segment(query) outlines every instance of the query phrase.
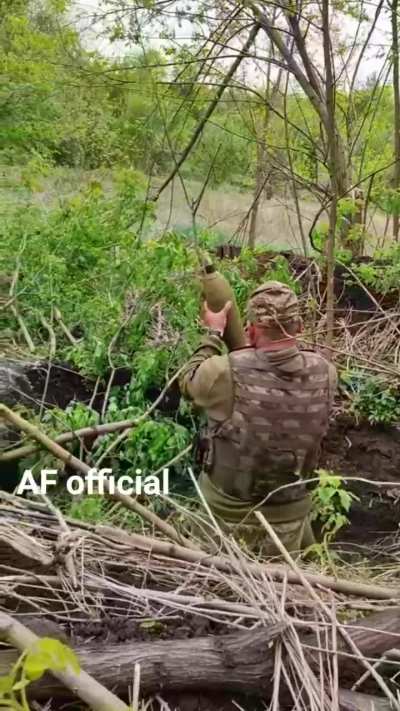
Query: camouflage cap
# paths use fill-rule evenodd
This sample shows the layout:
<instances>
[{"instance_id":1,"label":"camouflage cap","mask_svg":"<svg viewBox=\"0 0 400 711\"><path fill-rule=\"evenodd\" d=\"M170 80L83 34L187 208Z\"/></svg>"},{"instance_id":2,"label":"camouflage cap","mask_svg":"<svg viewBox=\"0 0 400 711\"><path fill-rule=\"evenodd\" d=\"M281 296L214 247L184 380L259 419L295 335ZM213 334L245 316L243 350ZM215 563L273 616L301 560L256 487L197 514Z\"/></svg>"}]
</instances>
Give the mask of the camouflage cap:
<instances>
[{"instance_id":1,"label":"camouflage cap","mask_svg":"<svg viewBox=\"0 0 400 711\"><path fill-rule=\"evenodd\" d=\"M247 316L249 321L253 324L265 327L270 327L276 325L289 323L299 318L300 315L298 299L294 291L287 285L277 281L268 281L255 289L250 296L247 307Z\"/></svg>"}]
</instances>

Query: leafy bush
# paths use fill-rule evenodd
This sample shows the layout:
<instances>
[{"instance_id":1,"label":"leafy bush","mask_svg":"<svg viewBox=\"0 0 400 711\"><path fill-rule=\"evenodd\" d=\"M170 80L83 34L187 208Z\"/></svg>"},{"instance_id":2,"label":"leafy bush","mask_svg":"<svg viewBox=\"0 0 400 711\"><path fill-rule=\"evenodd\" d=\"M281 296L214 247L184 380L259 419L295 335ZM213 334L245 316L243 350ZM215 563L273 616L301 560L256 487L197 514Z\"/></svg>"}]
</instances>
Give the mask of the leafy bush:
<instances>
[{"instance_id":1,"label":"leafy bush","mask_svg":"<svg viewBox=\"0 0 400 711\"><path fill-rule=\"evenodd\" d=\"M367 286L384 295L392 291L398 291L400 282L400 247L396 244L387 249L376 252L373 261L355 266L354 271Z\"/></svg>"},{"instance_id":2,"label":"leafy bush","mask_svg":"<svg viewBox=\"0 0 400 711\"><path fill-rule=\"evenodd\" d=\"M123 387L112 387L102 422L136 418L144 412L168 379L189 357L199 340L200 284L197 278L198 260L192 235L169 233L157 240L142 238L142 219L150 224L152 217L143 201L141 179L132 171L119 172L119 191L114 197L106 196L98 183L92 183L89 188L60 207L47 212L34 208L19 214L10 214L0 228L5 238L0 244L0 257L10 278L19 264L17 288L19 309L36 343L39 355L48 356L49 336L42 324L42 317L51 323L56 337L56 358L70 363L83 374L101 379L103 392L113 368L126 367L131 373L130 383ZM134 473L137 467L147 474L160 468L188 445L193 436L194 420L182 403L177 412L157 413L134 429L111 454L113 474ZM43 414L40 424L53 438L59 433L98 424L100 415L81 403L72 402L66 410L52 409ZM231 282L242 308L258 280L258 263L254 254L245 250L237 260L224 260L219 266ZM90 461L95 463L117 436L110 433L91 445ZM49 454L43 452L21 463L21 470L56 465ZM54 317L56 308L76 340L75 345L70 343ZM92 521L102 514L94 502L83 512L81 506L76 507L76 515L89 515ZM182 460L175 466L172 484L187 486L181 478L187 460ZM12 313L5 309L0 316L4 327L15 329ZM202 248L212 246L213 234L201 232L198 238ZM69 445L77 455L81 454L79 441Z\"/></svg>"},{"instance_id":3,"label":"leafy bush","mask_svg":"<svg viewBox=\"0 0 400 711\"><path fill-rule=\"evenodd\" d=\"M366 420L371 424L390 425L400 420L400 394L398 388L389 383L385 380L377 376L367 376L363 373L351 371L347 371L341 374L341 381L345 386L349 392L351 397L351 412L360 420Z\"/></svg>"},{"instance_id":4,"label":"leafy bush","mask_svg":"<svg viewBox=\"0 0 400 711\"><path fill-rule=\"evenodd\" d=\"M136 364L141 378L145 378L144 368L149 369L149 377L165 376L165 368L174 366L187 350L178 336L184 326L187 340L195 335L198 300L193 278L188 276L196 264L195 254L180 237L171 234L158 241L140 241L141 220L151 218L133 174L131 181L126 180L115 197L107 198L97 184L50 213L35 208L7 216L0 228L0 256L4 273L15 274L18 255L20 277L17 286L19 307L31 332L41 334L42 340L38 350L46 354L48 335L41 324L41 316L53 322L57 337L57 356L69 361L85 373L92 376L103 375L110 366L110 359L114 367ZM73 347L54 323L54 308L60 309L64 322L79 340ZM8 312L2 312L0 327L7 328L16 325ZM107 351L111 342L120 329L112 354Z\"/></svg>"},{"instance_id":5,"label":"leafy bush","mask_svg":"<svg viewBox=\"0 0 400 711\"><path fill-rule=\"evenodd\" d=\"M151 223L154 215L143 199L143 188L140 178L133 170L118 173L118 193L112 197L105 195L99 183L93 182L85 191L65 202L62 207L49 211L32 207L24 211L9 213L0 224L0 257L3 271L11 277L19 264L17 289L19 308L31 333L39 336L38 352L46 356L48 352L48 334L42 324L42 316L53 325L57 339L57 356L70 362L88 376L104 376L111 367L132 367L134 374L132 389L143 393L150 384L156 385L165 379L165 375L186 359L198 338L200 285L195 275L198 270L198 261L191 237L171 232L156 240L143 239L143 229ZM257 280L257 262L255 256L244 250L239 259L222 262L220 269L228 276L242 308ZM72 346L54 320L55 308L60 310L63 320L77 340ZM15 323L9 311L1 311L0 328L14 328ZM207 246L212 242L211 235L207 233L199 237Z\"/></svg>"},{"instance_id":6,"label":"leafy bush","mask_svg":"<svg viewBox=\"0 0 400 711\"><path fill-rule=\"evenodd\" d=\"M313 504L312 515L312 520L321 522L325 541L331 541L340 529L349 523L347 516L350 510L353 501L359 499L352 493L343 488L343 479L337 476L332 473L322 469L317 472L319 475L319 483L312 493L312 500Z\"/></svg>"},{"instance_id":7,"label":"leafy bush","mask_svg":"<svg viewBox=\"0 0 400 711\"><path fill-rule=\"evenodd\" d=\"M301 291L301 287L298 281L296 281L291 270L287 259L283 255L278 255L272 260L271 260L268 272L265 278L269 280L279 281L285 284L295 291L299 295Z\"/></svg>"}]
</instances>

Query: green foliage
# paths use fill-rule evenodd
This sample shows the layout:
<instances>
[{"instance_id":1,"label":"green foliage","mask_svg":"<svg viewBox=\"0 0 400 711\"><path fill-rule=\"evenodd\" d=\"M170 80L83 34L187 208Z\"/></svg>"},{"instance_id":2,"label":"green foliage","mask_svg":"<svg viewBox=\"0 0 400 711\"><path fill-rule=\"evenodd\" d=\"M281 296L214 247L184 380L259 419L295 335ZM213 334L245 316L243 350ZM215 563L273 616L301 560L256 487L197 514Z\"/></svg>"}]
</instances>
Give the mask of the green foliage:
<instances>
[{"instance_id":1,"label":"green foliage","mask_svg":"<svg viewBox=\"0 0 400 711\"><path fill-rule=\"evenodd\" d=\"M371 261L354 266L354 271L365 284L377 292L384 295L390 292L399 291L400 277L400 248L397 243L384 250L378 250L374 255Z\"/></svg>"},{"instance_id":2,"label":"green foliage","mask_svg":"<svg viewBox=\"0 0 400 711\"><path fill-rule=\"evenodd\" d=\"M91 186L87 191L73 198L62 207L48 213L33 208L22 213L9 215L1 224L0 255L5 272L14 273L17 253L20 259L19 302L28 326L32 331L42 335L44 347L48 336L40 325L40 314L52 322L55 307L59 308L66 325L82 338L74 347L58 332L58 354L89 375L101 375L109 368L108 345L125 318L126 310L131 308L132 314L126 329L122 329L117 351L113 356L114 366L130 364L133 354L141 366L144 349L152 354L151 375L177 360L181 347L177 346L175 356L167 362L160 342L158 349L153 347L151 333L159 314L152 308L158 303L172 339L183 322L195 322L196 300L191 284L178 291L173 280L168 278L169 270L183 272L194 265L194 256L174 234L161 241L143 243L138 240L137 230L148 209L144 204L137 189L127 185L114 199L105 198L97 186ZM2 327L13 326L8 313ZM162 282L159 277L160 271L166 276Z\"/></svg>"},{"instance_id":3,"label":"green foliage","mask_svg":"<svg viewBox=\"0 0 400 711\"><path fill-rule=\"evenodd\" d=\"M60 499L60 505L67 515L72 518L94 524L104 523L108 518L109 503L103 496L86 496L81 498L73 497L66 502L65 497Z\"/></svg>"},{"instance_id":4,"label":"green foliage","mask_svg":"<svg viewBox=\"0 0 400 711\"><path fill-rule=\"evenodd\" d=\"M145 473L158 469L189 445L191 439L191 435L188 429L168 419L157 417L159 418L145 421L131 431L127 444L120 456L121 461L128 463L130 473L133 474L137 467Z\"/></svg>"},{"instance_id":5,"label":"green foliage","mask_svg":"<svg viewBox=\"0 0 400 711\"><path fill-rule=\"evenodd\" d=\"M330 546L338 532L345 526L349 524L348 514L354 501L359 498L343 487L343 478L329 471L322 469L316 472L319 476L319 482L312 492L312 505L311 520L315 522L321 526L323 536L321 542L317 542L309 546L304 553L306 557L310 556L317 559L322 569L326 569L336 574L335 565L336 553L331 551Z\"/></svg>"},{"instance_id":6,"label":"green foliage","mask_svg":"<svg viewBox=\"0 0 400 711\"><path fill-rule=\"evenodd\" d=\"M325 262L326 246L328 235L328 224L322 223L313 229L312 236L314 247L323 255L320 260L324 263ZM334 254L336 260L344 264L351 264L353 257L352 253L350 249L346 249L340 246L340 241L336 239L336 246Z\"/></svg>"},{"instance_id":7,"label":"green foliage","mask_svg":"<svg viewBox=\"0 0 400 711\"><path fill-rule=\"evenodd\" d=\"M38 640L20 656L8 675L0 677L0 705L16 711L29 711L30 707L28 703L26 691L30 683L39 679L48 671L65 671L69 669L78 675L80 671L79 662L74 652L68 647L56 639L44 637Z\"/></svg>"},{"instance_id":8,"label":"green foliage","mask_svg":"<svg viewBox=\"0 0 400 711\"><path fill-rule=\"evenodd\" d=\"M352 223L355 215L358 209L353 199L349 198L344 198L338 202L335 238L335 257L340 263L349 264L352 262L353 256L350 246L345 248L341 245L341 234L346 233L346 244L351 245L365 239L365 226ZM329 227L328 223L322 222L313 228L312 237L313 244L318 251L324 255L326 254L326 249L329 232Z\"/></svg>"},{"instance_id":9,"label":"green foliage","mask_svg":"<svg viewBox=\"0 0 400 711\"><path fill-rule=\"evenodd\" d=\"M347 371L341 374L341 381L350 393L351 399L351 412L360 420L367 421L372 424L386 425L390 425L400 420L400 395L398 387L377 376L366 376L365 373L354 371Z\"/></svg>"},{"instance_id":10,"label":"green foliage","mask_svg":"<svg viewBox=\"0 0 400 711\"><path fill-rule=\"evenodd\" d=\"M347 516L350 510L353 501L358 499L353 493L343 488L343 479L323 469L317 472L319 475L319 483L312 493L312 501L313 505L312 514L312 520L321 522L325 542L330 542L341 528L349 523Z\"/></svg>"},{"instance_id":11,"label":"green foliage","mask_svg":"<svg viewBox=\"0 0 400 711\"><path fill-rule=\"evenodd\" d=\"M379 194L375 194L375 201L386 215L391 215L391 216L400 214L400 196L398 192L392 188L386 188L386 187L380 190Z\"/></svg>"},{"instance_id":12,"label":"green foliage","mask_svg":"<svg viewBox=\"0 0 400 711\"><path fill-rule=\"evenodd\" d=\"M219 270L226 276L234 290L239 308L243 314L245 306L250 294L256 286L259 280L257 276L258 270L258 266L255 252L247 249L243 249L239 257L232 260L225 259L219 266Z\"/></svg>"},{"instance_id":13,"label":"green foliage","mask_svg":"<svg viewBox=\"0 0 400 711\"><path fill-rule=\"evenodd\" d=\"M277 255L269 264L269 268L267 274L265 275L265 279L279 281L286 284L298 294L302 291L298 281L296 281L290 269L288 261L283 255Z\"/></svg>"},{"instance_id":14,"label":"green foliage","mask_svg":"<svg viewBox=\"0 0 400 711\"><path fill-rule=\"evenodd\" d=\"M376 263L370 262L372 263L363 263L355 267L355 272L360 278L363 283L370 287L374 287L378 290L380 272L379 267ZM348 281L351 282L351 277L349 277Z\"/></svg>"},{"instance_id":15,"label":"green foliage","mask_svg":"<svg viewBox=\"0 0 400 711\"><path fill-rule=\"evenodd\" d=\"M163 24L162 13L156 12L163 49L157 50L138 41L137 29L124 22L121 3L108 1L103 8L110 20L104 28L110 41L142 48L118 58L101 56L97 51L87 49L79 34L80 23L73 23L74 7L70 0L41 0L33 3L26 0L0 0L0 72L2 79L0 90L0 159L3 164L28 164L38 155L50 164L92 168L122 164L136 167L153 175L168 172L174 164L175 157L187 143L212 100L221 78L221 66L213 62L207 70L209 85L202 80L198 62L209 62L208 48L198 45L199 35L194 31L191 41L177 47L172 28ZM184 175L203 181L208 175L210 186L229 184L253 189L260 141L267 139L269 152L278 164L285 163L282 147L290 149L295 176L306 185L323 184L328 178L320 121L308 98L292 90L285 101L289 124L285 126L279 113L266 115L265 102L255 93L239 87L228 88L183 167ZM391 164L393 97L391 87L379 85L379 81L353 90L351 97L338 87L336 121L339 132L352 147L352 173L360 177L374 175L370 199L389 216L399 211L399 197L390 184L390 170L382 170ZM340 208L340 217L347 218L352 210L350 199L343 199ZM32 181L29 169L24 175L24 185L37 190L40 182ZM196 10L200 22L205 21L204 7ZM145 2L141 12L152 11L153 2ZM285 179L273 177L278 187L285 187ZM178 9L178 23L185 15L185 10Z\"/></svg>"},{"instance_id":16,"label":"green foliage","mask_svg":"<svg viewBox=\"0 0 400 711\"><path fill-rule=\"evenodd\" d=\"M19 263L18 296L20 311L30 332L34 335L39 355L48 356L48 334L41 324L41 315L54 327L57 349L56 358L70 363L85 375L102 378L101 390L105 391L111 368L126 367L131 371L131 380L124 388L112 387L103 419L104 423L140 417L171 375L185 362L199 341L200 283L196 276L199 268L193 235L171 232L156 240L142 238L140 229L143 218L151 225L152 217L142 199L142 184L135 172L124 170L118 173L118 192L113 196L105 195L98 183L93 183L84 191L53 210L47 211L31 208L22 212L8 214L0 227L0 257L6 273L13 274ZM178 412L169 416L156 413L133 429L110 456L114 474L134 473L137 468L148 474L160 468L189 444L193 436L193 420L183 403ZM53 438L62 432L96 425L100 415L81 403L73 402L63 411L56 408L46 410L39 423ZM221 262L221 269L228 277L243 309L250 292L259 282L256 254L244 249L239 259ZM44 452L21 462L21 470L57 466L50 454ZM94 500L83 507L79 503L71 514L99 520L105 511ZM94 464L118 435L108 434L92 445L90 456ZM72 346L54 317L56 307L78 341ZM183 459L175 465L171 484L184 485L182 478L187 461ZM15 326L12 314L7 310L0 313L1 327L13 330ZM197 235L201 247L209 247L216 238L208 232ZM282 276L288 276L285 263L278 260L273 266ZM73 442L68 446L79 456L80 442Z\"/></svg>"},{"instance_id":17,"label":"green foliage","mask_svg":"<svg viewBox=\"0 0 400 711\"><path fill-rule=\"evenodd\" d=\"M60 411L58 415L62 414L63 418L63 426L67 430L73 431L79 429L96 425L99 421L99 414L86 406L83 403L75 402L68 405L64 411ZM54 417L55 411L47 410L44 415L44 419Z\"/></svg>"}]
</instances>

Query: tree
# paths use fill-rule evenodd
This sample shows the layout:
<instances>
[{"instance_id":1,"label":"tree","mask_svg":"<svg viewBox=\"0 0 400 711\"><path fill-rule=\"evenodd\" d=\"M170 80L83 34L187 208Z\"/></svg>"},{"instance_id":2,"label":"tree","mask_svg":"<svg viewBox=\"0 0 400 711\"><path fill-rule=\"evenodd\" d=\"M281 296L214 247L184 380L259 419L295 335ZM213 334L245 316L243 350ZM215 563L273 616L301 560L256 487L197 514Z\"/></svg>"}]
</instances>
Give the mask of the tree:
<instances>
[{"instance_id":1,"label":"tree","mask_svg":"<svg viewBox=\"0 0 400 711\"><path fill-rule=\"evenodd\" d=\"M400 191L400 88L399 65L398 21L398 0L393 0L389 5L391 16L392 38L392 56L393 78L393 117L394 123L393 127L394 135L394 157L395 161L393 175L393 188L397 195ZM393 237L397 242L399 239L399 211L397 203L400 198L399 196L394 207L393 220Z\"/></svg>"}]
</instances>

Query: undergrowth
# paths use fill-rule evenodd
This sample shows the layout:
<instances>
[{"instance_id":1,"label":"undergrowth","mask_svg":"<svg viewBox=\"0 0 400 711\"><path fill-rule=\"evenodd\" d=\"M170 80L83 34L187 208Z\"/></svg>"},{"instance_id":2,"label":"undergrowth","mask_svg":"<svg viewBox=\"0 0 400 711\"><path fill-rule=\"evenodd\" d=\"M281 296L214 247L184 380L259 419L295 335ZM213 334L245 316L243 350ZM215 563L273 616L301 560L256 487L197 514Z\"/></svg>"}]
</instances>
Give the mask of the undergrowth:
<instances>
[{"instance_id":1,"label":"undergrowth","mask_svg":"<svg viewBox=\"0 0 400 711\"><path fill-rule=\"evenodd\" d=\"M53 437L62 432L105 422L136 418L146 410L170 377L186 360L198 343L200 334L199 313L200 296L198 250L212 250L220 236L209 231L169 232L156 239L148 239L154 217L150 204L144 202L141 178L133 171L126 170L118 174L118 191L111 196L104 193L99 183L93 182L79 194L48 211L35 206L20 212L10 211L0 225L0 250L1 272L8 277L4 283L14 286L19 311L35 343L36 354L45 359L50 353L48 322L54 334L56 347L55 360L63 361L94 381L98 378L104 393L115 369L126 368L130 374L129 383L122 387L111 386L103 413L81 403L72 402L66 410L48 409L40 416L36 412L27 414ZM132 430L108 458L115 474L133 474L138 467L148 474L158 469L192 443L199 419L178 396L170 409L162 407ZM356 372L345 372L341 380L350 394L351 410L357 418L385 425L400 419L400 398L392 385ZM253 252L244 248L238 258L221 262L218 267L229 278L242 313L251 290L262 281L273 279L281 281L300 291L284 256L278 255L269 261L264 273L260 275L259 248ZM95 465L118 435L110 434L93 441L82 450L78 442L70 445L72 451ZM190 453L173 466L172 486L180 493L187 493L192 488L184 472L191 459ZM0 330L10 333L21 350L25 346L11 309L0 310ZM71 509L72 514L95 520L104 514L101 503L76 504ZM20 469L54 466L54 460L45 452L22 461ZM56 318L57 308L73 337L68 339Z\"/></svg>"},{"instance_id":2,"label":"undergrowth","mask_svg":"<svg viewBox=\"0 0 400 711\"><path fill-rule=\"evenodd\" d=\"M340 530L350 524L348 516L353 502L358 500L357 496L346 488L342 477L323 469L316 471L319 477L318 485L312 490L312 505L311 520L320 526L322 536L321 541L313 544L307 548L305 554L310 555L317 558L321 567L330 569L335 572L336 556L330 547Z\"/></svg>"},{"instance_id":3,"label":"undergrowth","mask_svg":"<svg viewBox=\"0 0 400 711\"><path fill-rule=\"evenodd\" d=\"M111 386L103 413L83 403L73 402L64 410L53 408L24 414L54 438L62 432L98 424L136 418L143 414L168 380L187 359L199 341L201 330L199 321L200 299L198 248L211 251L219 236L203 230L197 234L170 232L156 239L149 239L154 214L143 198L143 186L135 171L124 171L119 177L119 191L111 196L104 194L98 182L92 183L79 194L50 211L32 207L22 212L10 212L0 226L0 260L9 285L14 281L19 312L34 341L37 356L49 358L50 348L49 333L43 322L50 324L56 343L55 360L66 362L93 381L100 379L100 391L105 391L115 368L124 368L131 374L126 386ZM191 443L197 428L197 416L175 393L173 407L162 406L132 430L106 460L115 475L135 473L138 468L149 474L163 466ZM259 283L257 255L244 249L238 259L221 261L218 268L229 277L240 306L243 310L251 290ZM82 446L78 442L68 445L72 452L95 465L118 435L108 434ZM90 503L75 502L67 512L94 521L106 514L103 505L93 499ZM191 486L184 473L191 455L174 464L171 480L172 488L186 494ZM0 311L0 329L10 332L21 350L26 347L11 310ZM48 453L40 452L20 462L20 471L30 468L34 471L58 465ZM262 278L290 279L290 272L284 259L279 258ZM56 317L57 309L73 338L73 343L65 334Z\"/></svg>"},{"instance_id":4,"label":"undergrowth","mask_svg":"<svg viewBox=\"0 0 400 711\"><path fill-rule=\"evenodd\" d=\"M373 425L377 425L388 426L400 421L400 394L399 387L386 379L377 375L371 376L359 371L349 370L341 373L341 382L350 396L350 411L354 416L358 422L366 421Z\"/></svg>"}]
</instances>

